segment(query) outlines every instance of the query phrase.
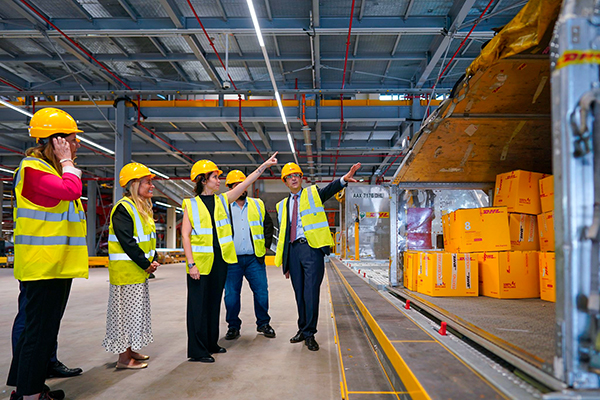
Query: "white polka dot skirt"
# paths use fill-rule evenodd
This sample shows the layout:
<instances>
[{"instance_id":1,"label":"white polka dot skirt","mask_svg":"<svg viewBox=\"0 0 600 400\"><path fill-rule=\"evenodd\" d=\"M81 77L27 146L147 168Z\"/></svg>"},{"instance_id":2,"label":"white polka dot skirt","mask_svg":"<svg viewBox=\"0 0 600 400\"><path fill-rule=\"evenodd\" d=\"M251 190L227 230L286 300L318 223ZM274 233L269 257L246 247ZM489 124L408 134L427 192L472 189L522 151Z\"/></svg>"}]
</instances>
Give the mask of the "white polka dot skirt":
<instances>
[{"instance_id":1,"label":"white polka dot skirt","mask_svg":"<svg viewBox=\"0 0 600 400\"><path fill-rule=\"evenodd\" d=\"M132 350L136 351L153 342L153 338L151 324L151 313L148 280L144 283L128 285L110 285L107 315L106 335L103 341L102 345L106 350L115 354L119 354L125 352L130 346Z\"/></svg>"}]
</instances>

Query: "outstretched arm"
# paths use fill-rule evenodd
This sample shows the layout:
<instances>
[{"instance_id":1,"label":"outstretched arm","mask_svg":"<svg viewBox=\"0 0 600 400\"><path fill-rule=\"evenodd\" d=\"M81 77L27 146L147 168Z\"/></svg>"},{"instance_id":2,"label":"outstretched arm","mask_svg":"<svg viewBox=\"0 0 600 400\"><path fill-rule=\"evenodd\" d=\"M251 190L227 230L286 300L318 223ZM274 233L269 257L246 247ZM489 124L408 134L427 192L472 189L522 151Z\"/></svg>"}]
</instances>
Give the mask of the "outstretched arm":
<instances>
[{"instance_id":1,"label":"outstretched arm","mask_svg":"<svg viewBox=\"0 0 600 400\"><path fill-rule=\"evenodd\" d=\"M272 156L253 172L242 182L232 189L226 192L227 198L229 203L236 201L247 188L261 176L264 171L268 168L277 164L277 160L276 156L278 152L272 155Z\"/></svg>"}]
</instances>

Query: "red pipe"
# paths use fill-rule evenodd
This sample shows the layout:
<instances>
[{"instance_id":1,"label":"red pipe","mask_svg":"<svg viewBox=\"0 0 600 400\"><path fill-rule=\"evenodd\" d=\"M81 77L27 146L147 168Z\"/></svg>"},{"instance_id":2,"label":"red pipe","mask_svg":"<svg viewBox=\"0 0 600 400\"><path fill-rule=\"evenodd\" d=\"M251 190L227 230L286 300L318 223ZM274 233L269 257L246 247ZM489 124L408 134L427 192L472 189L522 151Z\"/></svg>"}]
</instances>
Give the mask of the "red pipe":
<instances>
[{"instance_id":1,"label":"red pipe","mask_svg":"<svg viewBox=\"0 0 600 400\"><path fill-rule=\"evenodd\" d=\"M305 117L306 99L306 95L304 94L302 94L302 120L303 126L307 126L308 124Z\"/></svg>"},{"instance_id":2,"label":"red pipe","mask_svg":"<svg viewBox=\"0 0 600 400\"><path fill-rule=\"evenodd\" d=\"M475 28L481 20L494 1L495 0L490 0L487 6L481 14L479 18L474 24L467 35L466 36L462 41L450 60L445 67L438 77L438 81L441 79L458 53L464 45L466 41L469 37Z\"/></svg>"},{"instance_id":3,"label":"red pipe","mask_svg":"<svg viewBox=\"0 0 600 400\"><path fill-rule=\"evenodd\" d=\"M208 34L204 26L198 16L195 9L190 0L186 0L191 9L196 19L201 27L214 51L224 70L226 70L225 66L223 62L216 49L212 40ZM228 72L227 75L229 79L235 90L237 90L237 87Z\"/></svg>"},{"instance_id":4,"label":"red pipe","mask_svg":"<svg viewBox=\"0 0 600 400\"><path fill-rule=\"evenodd\" d=\"M341 89L343 90L345 86L345 79L347 68L347 62L348 58L351 35L353 16L355 5L355 0L352 0L351 12L350 17L348 33L346 45L346 50L345 55L343 75L342 85ZM343 94L340 95L341 103L340 101L341 113L340 128L338 142L338 147L340 147L344 121L343 118ZM337 167L337 159L339 155L339 149L336 154L336 159L333 174L333 178L335 178Z\"/></svg>"},{"instance_id":5,"label":"red pipe","mask_svg":"<svg viewBox=\"0 0 600 400\"><path fill-rule=\"evenodd\" d=\"M366 155L340 155L337 157L350 157L363 158L372 157L383 158L388 156L390 154L377 154L373 155L369 154L364 154ZM308 156L306 155L298 155L298 157L303 158L308 158ZM323 157L327 157L329 155L322 155Z\"/></svg>"},{"instance_id":6,"label":"red pipe","mask_svg":"<svg viewBox=\"0 0 600 400\"><path fill-rule=\"evenodd\" d=\"M15 89L19 91L23 91L23 89L1 78L0 79L0 83L2 83Z\"/></svg>"},{"instance_id":7,"label":"red pipe","mask_svg":"<svg viewBox=\"0 0 600 400\"><path fill-rule=\"evenodd\" d=\"M19 151L13 150L11 149L0 145L0 149L6 150L13 153L21 155L25 155L25 153Z\"/></svg>"},{"instance_id":8,"label":"red pipe","mask_svg":"<svg viewBox=\"0 0 600 400\"><path fill-rule=\"evenodd\" d=\"M120 82L124 86L129 90L134 90L123 81L103 64L95 58L77 43L50 21L42 14L39 12L25 0L21 0L22 3L44 21L51 26L70 42L81 51L89 57L112 76Z\"/></svg>"}]
</instances>

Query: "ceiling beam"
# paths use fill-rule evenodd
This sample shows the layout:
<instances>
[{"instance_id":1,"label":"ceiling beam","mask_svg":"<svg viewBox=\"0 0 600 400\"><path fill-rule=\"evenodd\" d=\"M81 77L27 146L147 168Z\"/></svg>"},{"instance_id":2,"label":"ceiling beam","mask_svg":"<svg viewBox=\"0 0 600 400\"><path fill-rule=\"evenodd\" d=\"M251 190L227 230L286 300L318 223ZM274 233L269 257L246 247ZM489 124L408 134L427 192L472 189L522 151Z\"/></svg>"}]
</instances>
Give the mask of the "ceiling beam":
<instances>
[{"instance_id":1,"label":"ceiling beam","mask_svg":"<svg viewBox=\"0 0 600 400\"><path fill-rule=\"evenodd\" d=\"M222 83L218 73L212 64L208 61L206 57L206 53L203 49L199 41L195 35L186 35L188 34L182 36L192 50L197 59L202 65L206 72L217 89L222 89Z\"/></svg>"},{"instance_id":2,"label":"ceiling beam","mask_svg":"<svg viewBox=\"0 0 600 400\"><path fill-rule=\"evenodd\" d=\"M263 125L260 124L262 123L257 122L253 122L253 125L256 131L260 137L267 150L267 151L272 152L271 140L268 135L265 131Z\"/></svg>"},{"instance_id":3,"label":"ceiling beam","mask_svg":"<svg viewBox=\"0 0 600 400\"><path fill-rule=\"evenodd\" d=\"M265 6L267 14L267 17L269 21L271 21L273 20L271 6L270 7L270 2L269 0L265 0Z\"/></svg>"},{"instance_id":4,"label":"ceiling beam","mask_svg":"<svg viewBox=\"0 0 600 400\"><path fill-rule=\"evenodd\" d=\"M162 56L166 58L169 52L163 44L161 43L159 38L149 37L148 39L152 42L154 46L158 49ZM181 66L177 62L173 61L169 61L169 63L173 68L185 82L191 82L188 76Z\"/></svg>"},{"instance_id":5,"label":"ceiling beam","mask_svg":"<svg viewBox=\"0 0 600 400\"><path fill-rule=\"evenodd\" d=\"M174 26L179 29L183 28L184 26L181 21L181 13L174 0L159 0L159 1L163 8L166 12Z\"/></svg>"},{"instance_id":6,"label":"ceiling beam","mask_svg":"<svg viewBox=\"0 0 600 400\"><path fill-rule=\"evenodd\" d=\"M129 4L128 0L117 0L119 4L125 11L134 22L138 22L138 15L134 7Z\"/></svg>"},{"instance_id":7,"label":"ceiling beam","mask_svg":"<svg viewBox=\"0 0 600 400\"><path fill-rule=\"evenodd\" d=\"M239 137L236 132L231 126L229 123L225 122L221 122L221 123L225 129L231 136L238 146L243 150L247 150L246 146L245 145ZM256 164L256 160L255 159L252 155L248 154L246 154L247 157L255 164Z\"/></svg>"},{"instance_id":8,"label":"ceiling beam","mask_svg":"<svg viewBox=\"0 0 600 400\"><path fill-rule=\"evenodd\" d=\"M478 0L458 0L450 10L449 17L452 22L451 26L447 34L444 35L441 40L438 40L433 49L431 49L432 56L417 80L416 85L417 88L422 88L447 49L450 45L454 35L457 31L459 26L461 25L476 2Z\"/></svg>"},{"instance_id":9,"label":"ceiling beam","mask_svg":"<svg viewBox=\"0 0 600 400\"><path fill-rule=\"evenodd\" d=\"M215 0L218 8L219 8L219 12L220 12L224 21L226 22L228 18L226 12L222 3L221 0Z\"/></svg>"},{"instance_id":10,"label":"ceiling beam","mask_svg":"<svg viewBox=\"0 0 600 400\"><path fill-rule=\"evenodd\" d=\"M79 13L86 19L91 22L93 19L92 15L76 0L70 0L69 2L77 11Z\"/></svg>"},{"instance_id":11,"label":"ceiling beam","mask_svg":"<svg viewBox=\"0 0 600 400\"><path fill-rule=\"evenodd\" d=\"M153 144L164 151L169 155L177 159L183 163L188 166L194 165L186 158L185 158L178 153L173 151L172 149L163 142L158 140L153 136L150 135L145 131L141 129L134 125L132 129L134 133L143 139ZM155 132L154 134L157 136L161 136ZM168 142L168 139L164 138L163 139Z\"/></svg>"}]
</instances>

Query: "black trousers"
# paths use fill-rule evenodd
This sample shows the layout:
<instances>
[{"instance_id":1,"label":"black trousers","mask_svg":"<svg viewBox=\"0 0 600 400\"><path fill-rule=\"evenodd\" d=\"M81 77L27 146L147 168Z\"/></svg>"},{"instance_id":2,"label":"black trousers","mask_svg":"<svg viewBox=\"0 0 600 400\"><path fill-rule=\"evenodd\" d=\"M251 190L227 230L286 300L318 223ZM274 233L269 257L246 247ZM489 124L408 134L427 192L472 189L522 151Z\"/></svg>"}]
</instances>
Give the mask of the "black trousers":
<instances>
[{"instance_id":1,"label":"black trousers","mask_svg":"<svg viewBox=\"0 0 600 400\"><path fill-rule=\"evenodd\" d=\"M218 345L221 303L227 274L227 265L218 252L215 256L215 258L211 271L208 275L201 275L199 280L194 280L187 274L187 287L188 291L187 302L187 310L188 358L196 358L205 357L217 352L220 346Z\"/></svg>"},{"instance_id":2,"label":"black trousers","mask_svg":"<svg viewBox=\"0 0 600 400\"><path fill-rule=\"evenodd\" d=\"M16 346L11 364L7 381L7 385L17 387L17 393L22 396L31 395L42 392L47 373L48 362L55 349L60 325L67 303L73 279L50 279L52 280L28 281L23 281L22 284L25 289L27 303L25 307L25 326Z\"/></svg>"},{"instance_id":3,"label":"black trousers","mask_svg":"<svg viewBox=\"0 0 600 400\"><path fill-rule=\"evenodd\" d=\"M297 241L290 245L289 264L289 270L298 310L298 329L307 337L314 336L317 331L317 326L319 310L320 288L324 275L324 255L322 249L315 249L309 246L308 243L301 243Z\"/></svg>"}]
</instances>

